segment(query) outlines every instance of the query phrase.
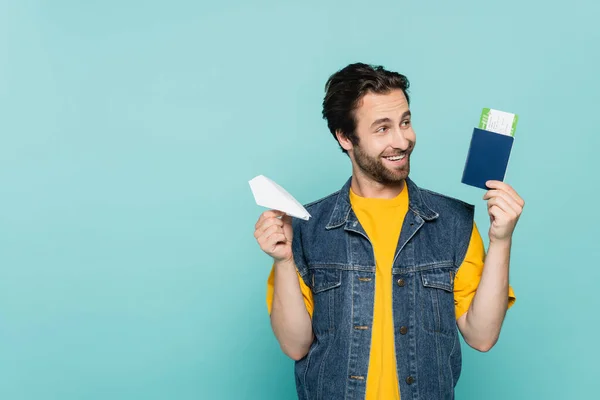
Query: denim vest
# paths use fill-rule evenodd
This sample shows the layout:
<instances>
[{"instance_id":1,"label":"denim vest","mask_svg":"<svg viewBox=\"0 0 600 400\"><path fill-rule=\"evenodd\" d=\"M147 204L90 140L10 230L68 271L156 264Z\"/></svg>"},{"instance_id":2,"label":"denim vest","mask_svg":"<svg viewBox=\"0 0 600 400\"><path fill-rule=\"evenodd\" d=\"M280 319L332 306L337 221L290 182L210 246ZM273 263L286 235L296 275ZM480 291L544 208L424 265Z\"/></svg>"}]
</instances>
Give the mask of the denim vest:
<instances>
[{"instance_id":1,"label":"denim vest","mask_svg":"<svg viewBox=\"0 0 600 400\"><path fill-rule=\"evenodd\" d=\"M306 206L312 218L308 221L293 219L293 254L300 275L313 292L314 310L312 322L315 338L306 356L295 363L295 380L299 399L308 400L364 399L369 363L375 287L375 263L372 245L352 209L349 198L350 178L341 190ZM461 350L455 316L453 288L454 277L466 254L473 228L474 206L419 188L408 178L409 209L404 220L392 267L393 280L392 299L397 372L402 400L416 400L453 399L455 386L461 371Z\"/></svg>"}]
</instances>

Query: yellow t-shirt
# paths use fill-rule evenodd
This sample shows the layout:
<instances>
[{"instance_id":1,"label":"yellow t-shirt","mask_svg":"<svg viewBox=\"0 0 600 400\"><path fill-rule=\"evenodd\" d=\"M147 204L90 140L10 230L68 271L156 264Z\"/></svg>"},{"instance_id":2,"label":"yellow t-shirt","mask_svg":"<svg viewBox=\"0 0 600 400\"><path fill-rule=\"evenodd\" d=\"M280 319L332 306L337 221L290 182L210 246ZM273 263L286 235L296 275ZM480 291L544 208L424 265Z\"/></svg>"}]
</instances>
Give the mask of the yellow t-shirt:
<instances>
[{"instance_id":1,"label":"yellow t-shirt","mask_svg":"<svg viewBox=\"0 0 600 400\"><path fill-rule=\"evenodd\" d=\"M357 195L350 189L350 199L353 210L372 243L376 264L376 281L370 358L366 386L366 400L400 400L396 363L392 307L392 265L402 225L408 209L408 191L404 189L396 198L390 199L365 198ZM467 312L477 289L484 265L485 253L483 241L475 223L466 256L455 277L454 282L455 314L457 319ZM299 275L299 281L308 313L312 317L314 304L311 290ZM267 309L271 312L272 304L274 277L272 269L267 284ZM509 308L513 305L516 299L512 289L509 285Z\"/></svg>"}]
</instances>

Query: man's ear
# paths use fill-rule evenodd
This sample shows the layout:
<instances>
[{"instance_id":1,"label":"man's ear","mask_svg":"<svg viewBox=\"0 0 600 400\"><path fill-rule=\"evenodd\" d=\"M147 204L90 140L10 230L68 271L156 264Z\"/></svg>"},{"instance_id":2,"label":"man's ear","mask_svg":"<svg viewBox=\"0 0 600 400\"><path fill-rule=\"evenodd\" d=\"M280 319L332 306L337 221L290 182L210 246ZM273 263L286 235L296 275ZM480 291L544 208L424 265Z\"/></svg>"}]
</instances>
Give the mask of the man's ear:
<instances>
[{"instance_id":1,"label":"man's ear","mask_svg":"<svg viewBox=\"0 0 600 400\"><path fill-rule=\"evenodd\" d=\"M344 150L349 151L353 148L353 144L352 143L341 130L336 130L336 137L340 145Z\"/></svg>"}]
</instances>

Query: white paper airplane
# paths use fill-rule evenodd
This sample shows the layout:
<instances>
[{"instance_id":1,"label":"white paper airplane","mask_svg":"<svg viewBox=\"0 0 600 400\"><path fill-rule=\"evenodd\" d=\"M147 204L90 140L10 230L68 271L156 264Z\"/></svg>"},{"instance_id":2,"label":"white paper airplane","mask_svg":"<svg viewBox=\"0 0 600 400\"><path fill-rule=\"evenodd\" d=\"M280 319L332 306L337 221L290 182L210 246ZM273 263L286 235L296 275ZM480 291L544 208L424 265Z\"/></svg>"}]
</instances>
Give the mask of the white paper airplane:
<instances>
[{"instance_id":1,"label":"white paper airplane","mask_svg":"<svg viewBox=\"0 0 600 400\"><path fill-rule=\"evenodd\" d=\"M309 220L311 216L305 208L292 196L284 189L273 181L263 175L259 175L249 181L250 186L254 196L257 205L284 212L291 216L305 220Z\"/></svg>"}]
</instances>

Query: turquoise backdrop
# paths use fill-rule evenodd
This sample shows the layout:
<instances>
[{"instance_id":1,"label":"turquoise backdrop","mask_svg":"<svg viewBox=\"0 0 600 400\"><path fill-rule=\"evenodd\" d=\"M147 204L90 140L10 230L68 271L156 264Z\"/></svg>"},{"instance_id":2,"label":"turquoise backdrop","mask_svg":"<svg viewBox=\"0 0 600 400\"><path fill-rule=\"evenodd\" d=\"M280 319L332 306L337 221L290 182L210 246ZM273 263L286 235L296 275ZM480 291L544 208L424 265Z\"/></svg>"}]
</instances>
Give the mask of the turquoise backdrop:
<instances>
[{"instance_id":1,"label":"turquoise backdrop","mask_svg":"<svg viewBox=\"0 0 600 400\"><path fill-rule=\"evenodd\" d=\"M418 138L410 175L418 184L477 205L476 221L485 235L489 226L482 191L459 183L472 130L484 106L520 114L507 180L528 201L515 235L511 277L518 299L506 320L499 344L485 355L464 346L463 374L457 389L458 399L597 399L600 259L598 206L600 53L599 2L586 0L563 3L538 1L264 1L70 1L0 0L0 398L4 400L87 399L292 399L295 395L292 361L282 355L271 331L265 305L265 285L271 262L253 240L254 223L263 209L254 203L247 181L260 173L272 178L305 204L339 189L350 174L350 164L331 137L320 115L324 84L329 75L352 61L380 64L407 75L411 82L413 120Z\"/></svg>"}]
</instances>

